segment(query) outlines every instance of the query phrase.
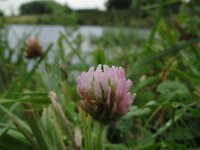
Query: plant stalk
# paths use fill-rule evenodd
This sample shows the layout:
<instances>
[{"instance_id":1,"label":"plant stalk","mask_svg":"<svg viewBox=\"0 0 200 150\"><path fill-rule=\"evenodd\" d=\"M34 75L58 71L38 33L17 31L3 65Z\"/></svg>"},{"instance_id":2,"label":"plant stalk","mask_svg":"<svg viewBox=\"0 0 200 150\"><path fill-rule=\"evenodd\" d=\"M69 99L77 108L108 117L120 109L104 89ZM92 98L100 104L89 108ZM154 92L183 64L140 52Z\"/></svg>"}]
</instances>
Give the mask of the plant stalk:
<instances>
[{"instance_id":1,"label":"plant stalk","mask_svg":"<svg viewBox=\"0 0 200 150\"><path fill-rule=\"evenodd\" d=\"M57 97L56 92L55 94L52 90L49 94L49 97L55 110L61 119L63 123L65 130L71 141L73 145L76 150L80 150L80 148L75 139L71 131L69 126L69 122L65 116L63 110L62 112L62 107L60 105L57 100Z\"/></svg>"},{"instance_id":2,"label":"plant stalk","mask_svg":"<svg viewBox=\"0 0 200 150\"><path fill-rule=\"evenodd\" d=\"M97 136L96 141L95 150L102 150L102 137L104 129L104 125L102 125L102 124L98 122L97 125Z\"/></svg>"}]
</instances>

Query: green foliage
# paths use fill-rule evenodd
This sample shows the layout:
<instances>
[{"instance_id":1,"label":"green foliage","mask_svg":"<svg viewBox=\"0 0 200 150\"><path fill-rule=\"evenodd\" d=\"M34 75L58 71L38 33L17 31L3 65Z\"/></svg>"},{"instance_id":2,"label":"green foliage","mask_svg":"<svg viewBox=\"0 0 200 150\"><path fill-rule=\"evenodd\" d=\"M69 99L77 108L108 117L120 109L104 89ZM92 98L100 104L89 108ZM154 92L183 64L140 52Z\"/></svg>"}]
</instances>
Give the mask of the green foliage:
<instances>
[{"instance_id":1,"label":"green foliage","mask_svg":"<svg viewBox=\"0 0 200 150\"><path fill-rule=\"evenodd\" d=\"M105 11L91 10L83 10L81 11L74 11L66 13L65 11L55 11L55 14L51 14L31 15L24 15L8 17L6 19L8 24L55 24L66 25L70 24L89 25L93 25L112 26L116 26L116 24L120 24L123 26L143 27L148 27L151 25L151 21L149 17L144 20L139 17L134 15L132 12L128 11L118 11L110 13L109 11L103 12ZM61 17L57 17L58 14ZM57 10L61 10L63 9L59 9ZM123 17L126 16L126 18Z\"/></svg>"},{"instance_id":2,"label":"green foliage","mask_svg":"<svg viewBox=\"0 0 200 150\"><path fill-rule=\"evenodd\" d=\"M60 12L65 12L65 13L69 11L69 8L66 6L61 5L58 3L51 1L35 1L27 3L21 5L20 7L20 11L21 15L25 15L38 14L50 14Z\"/></svg>"},{"instance_id":3,"label":"green foliage","mask_svg":"<svg viewBox=\"0 0 200 150\"><path fill-rule=\"evenodd\" d=\"M106 4L106 6L108 10L117 9L121 10L125 9L129 9L131 6L132 0L108 0Z\"/></svg>"},{"instance_id":4,"label":"green foliage","mask_svg":"<svg viewBox=\"0 0 200 150\"><path fill-rule=\"evenodd\" d=\"M4 14L0 9L0 17L3 17L4 15Z\"/></svg>"},{"instance_id":5,"label":"green foliage","mask_svg":"<svg viewBox=\"0 0 200 150\"><path fill-rule=\"evenodd\" d=\"M183 3L179 1L158 1L148 1L146 5L143 9L149 11L150 19L154 21L154 25L145 30L143 27L141 33L137 34L140 29L124 28L121 26L127 24L118 20L120 12L112 21L121 27L117 28L106 28L100 37L91 36L88 40L94 48L90 51L83 50L82 45L85 38L80 34L74 34L78 26L73 26L65 29L66 33L60 33L58 38L54 45L50 43L44 50L44 55L40 58L33 60L29 60L24 57L25 41L29 34L19 38L17 44L14 48L10 46L8 36L9 26L3 24L0 30L0 124L0 149L5 150L58 150L75 149L70 136L66 129L66 121L61 117L66 116L68 126L72 135L83 150L95 150L100 148L94 144L103 146L104 149L119 150L140 150L171 149L183 150L194 149L199 149L200 129L200 82L199 78L200 74L200 66L199 62L200 56L199 41L199 24L198 9L191 9L197 1L187 3ZM137 93L136 98L128 113L118 121L107 126L103 133L102 128L98 125L82 110L78 107L76 103L79 99L76 89L76 79L77 75L86 70L91 66L96 66L101 63L109 65L122 66L125 68L127 77L133 81L133 86L130 92ZM177 14L170 15L166 18L164 12L165 6L169 7L177 3L181 6ZM52 105L48 94L52 89L57 95L57 101L64 115L55 109L55 105ZM57 10L52 20L60 18L61 24L67 25L65 18L61 15L63 11ZM77 14L73 14L71 18L72 26L76 21ZM145 1L134 1L139 8ZM100 138L101 134L103 136L102 145ZM29 64L32 64L32 68L28 69ZM14 62L12 58L16 58Z\"/></svg>"},{"instance_id":6,"label":"green foliage","mask_svg":"<svg viewBox=\"0 0 200 150\"><path fill-rule=\"evenodd\" d=\"M175 100L187 98L188 95L189 97L189 90L185 85L180 83L176 81L165 81L158 85L157 90L161 95L160 96L161 100L167 100L165 101L171 100Z\"/></svg>"}]
</instances>

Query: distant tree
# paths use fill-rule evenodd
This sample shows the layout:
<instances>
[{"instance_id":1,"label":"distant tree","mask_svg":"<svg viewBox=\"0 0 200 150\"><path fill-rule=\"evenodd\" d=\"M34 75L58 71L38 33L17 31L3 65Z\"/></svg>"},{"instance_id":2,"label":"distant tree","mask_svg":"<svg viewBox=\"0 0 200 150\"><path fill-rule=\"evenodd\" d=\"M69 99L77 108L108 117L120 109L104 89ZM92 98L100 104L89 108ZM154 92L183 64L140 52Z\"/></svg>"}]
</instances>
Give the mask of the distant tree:
<instances>
[{"instance_id":1,"label":"distant tree","mask_svg":"<svg viewBox=\"0 0 200 150\"><path fill-rule=\"evenodd\" d=\"M115 9L122 10L126 9L130 9L131 8L132 0L108 0L106 4L106 6L108 10Z\"/></svg>"},{"instance_id":2,"label":"distant tree","mask_svg":"<svg viewBox=\"0 0 200 150\"><path fill-rule=\"evenodd\" d=\"M4 16L4 14L0 9L0 17Z\"/></svg>"},{"instance_id":3,"label":"distant tree","mask_svg":"<svg viewBox=\"0 0 200 150\"><path fill-rule=\"evenodd\" d=\"M53 13L57 11L61 11L66 12L70 10L69 7L60 5L61 4L51 1L52 2L48 1L34 1L32 2L26 3L21 5L20 7L20 11L21 15L28 14L49 14Z\"/></svg>"},{"instance_id":4,"label":"distant tree","mask_svg":"<svg viewBox=\"0 0 200 150\"><path fill-rule=\"evenodd\" d=\"M172 1L170 4L168 1L164 0L133 0L133 1L131 9L135 11L136 14L139 14L140 13L144 15L145 14L154 14L154 12L158 10L161 5L163 5L162 12L162 14L167 15L171 14L176 13L179 11L179 7L181 3L181 1Z\"/></svg>"},{"instance_id":5,"label":"distant tree","mask_svg":"<svg viewBox=\"0 0 200 150\"><path fill-rule=\"evenodd\" d=\"M35 1L34 2L26 3L21 5L20 8L20 12L22 15L27 14L43 14L47 13L45 14L51 13L53 12L51 8L49 8L47 4L45 3L47 2L43 2Z\"/></svg>"},{"instance_id":6,"label":"distant tree","mask_svg":"<svg viewBox=\"0 0 200 150\"><path fill-rule=\"evenodd\" d=\"M189 6L189 10L188 11L193 14L200 14L200 8L199 10L200 6L200 0L192 0L188 2L187 5Z\"/></svg>"}]
</instances>

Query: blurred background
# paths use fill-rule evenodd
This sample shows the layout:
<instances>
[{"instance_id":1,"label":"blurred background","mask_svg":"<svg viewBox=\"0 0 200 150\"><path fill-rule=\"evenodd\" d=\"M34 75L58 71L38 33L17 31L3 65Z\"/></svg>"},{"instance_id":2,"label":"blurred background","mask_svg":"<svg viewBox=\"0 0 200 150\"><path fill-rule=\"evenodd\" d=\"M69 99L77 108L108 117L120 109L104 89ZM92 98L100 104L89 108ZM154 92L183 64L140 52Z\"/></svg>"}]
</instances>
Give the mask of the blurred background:
<instances>
[{"instance_id":1,"label":"blurred background","mask_svg":"<svg viewBox=\"0 0 200 150\"><path fill-rule=\"evenodd\" d=\"M0 150L49 149L42 147L49 145L55 149L63 150L71 147L70 142L63 132L55 114L53 114L48 102L44 100L51 89L58 94L60 102L75 134L80 127L80 122L75 101L79 99L76 90L76 78L82 71L86 71L89 67L104 64L124 67L126 71L126 76L133 81L133 86L130 92L138 94L129 112L121 120L108 126L105 132L104 148L109 150L140 149L150 150L161 149L187 150L200 149L200 30L200 0L194 0L71 0L0 0ZM38 113L38 117L33 117L33 111Z\"/></svg>"}]
</instances>

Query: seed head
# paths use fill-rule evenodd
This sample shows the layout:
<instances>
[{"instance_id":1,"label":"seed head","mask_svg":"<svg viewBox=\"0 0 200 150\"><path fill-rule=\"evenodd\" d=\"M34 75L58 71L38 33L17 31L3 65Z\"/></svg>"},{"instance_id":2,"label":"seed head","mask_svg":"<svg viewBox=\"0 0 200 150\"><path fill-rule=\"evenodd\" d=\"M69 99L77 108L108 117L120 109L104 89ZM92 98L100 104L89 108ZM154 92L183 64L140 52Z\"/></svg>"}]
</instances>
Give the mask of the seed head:
<instances>
[{"instance_id":1,"label":"seed head","mask_svg":"<svg viewBox=\"0 0 200 150\"><path fill-rule=\"evenodd\" d=\"M26 40L25 56L26 58L31 59L32 59L42 56L43 53L42 48L38 40L36 39L34 39L30 37Z\"/></svg>"}]
</instances>

